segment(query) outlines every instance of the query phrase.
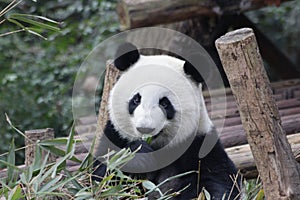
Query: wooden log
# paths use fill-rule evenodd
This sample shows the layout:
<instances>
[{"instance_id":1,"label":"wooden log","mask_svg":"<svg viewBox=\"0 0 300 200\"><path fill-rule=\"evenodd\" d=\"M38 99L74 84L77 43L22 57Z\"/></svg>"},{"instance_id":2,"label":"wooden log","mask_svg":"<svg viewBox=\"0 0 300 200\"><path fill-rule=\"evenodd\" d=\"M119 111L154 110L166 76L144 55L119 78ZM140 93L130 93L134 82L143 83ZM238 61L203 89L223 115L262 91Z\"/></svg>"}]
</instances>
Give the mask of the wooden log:
<instances>
[{"instance_id":1,"label":"wooden log","mask_svg":"<svg viewBox=\"0 0 300 200\"><path fill-rule=\"evenodd\" d=\"M289 108L294 107L299 107L300 105L300 99L298 98L295 98L291 99L286 99L278 101L277 104L278 108L281 109ZM226 109L228 109L237 108L237 105L235 101L228 101L226 104ZM215 103L213 106L214 106L214 111L219 110L225 109L224 107L224 103L220 103L220 104ZM209 101L207 104L207 108L208 112L211 112L212 109L211 104Z\"/></svg>"},{"instance_id":2,"label":"wooden log","mask_svg":"<svg viewBox=\"0 0 300 200\"><path fill-rule=\"evenodd\" d=\"M258 176L258 172L255 163L253 156L251 152L250 147L247 143L246 145L237 146L235 147L227 148L226 151L236 166L240 171L243 176L244 177L248 179L255 178ZM300 145L299 141L300 135L296 133L297 142L299 143L291 143L292 150L295 158L299 163L300 161ZM290 138L289 137L289 142L290 140L294 138ZM295 135L290 135L293 136Z\"/></svg>"},{"instance_id":3,"label":"wooden log","mask_svg":"<svg viewBox=\"0 0 300 200\"><path fill-rule=\"evenodd\" d=\"M105 126L108 119L108 107L109 94L115 83L120 74L120 71L113 65L113 61L112 60L108 60L106 65L107 65L105 77L104 85L101 102L100 105L98 120L98 123L102 129L103 130Z\"/></svg>"},{"instance_id":4,"label":"wooden log","mask_svg":"<svg viewBox=\"0 0 300 200\"><path fill-rule=\"evenodd\" d=\"M289 80L285 80L271 83L272 88L274 93L275 94L283 92L287 92L285 91L290 89L288 88L293 88L296 90L300 90L300 79L291 79ZM216 97L221 95L222 97L224 94L224 89L214 89L216 90L208 91L203 91L203 95L206 101L209 97ZM225 88L225 92L226 96L228 95L232 95L232 91L231 88Z\"/></svg>"},{"instance_id":5,"label":"wooden log","mask_svg":"<svg viewBox=\"0 0 300 200\"><path fill-rule=\"evenodd\" d=\"M231 147L239 145L247 144L247 140L245 132L241 124L237 125L228 127L224 127L221 133L220 134L220 138L224 147ZM288 134L292 134L296 133L300 131L300 125L299 127L300 121L300 115L298 114L299 115L287 116L282 118L283 120L283 124L282 124L284 131Z\"/></svg>"},{"instance_id":6,"label":"wooden log","mask_svg":"<svg viewBox=\"0 0 300 200\"><path fill-rule=\"evenodd\" d=\"M28 166L34 162L35 155L36 149L36 143L39 141L54 139L54 130L50 128L45 128L47 129L43 129L31 130L25 131L25 156L25 165ZM48 163L55 162L56 158L56 156L52 154L50 154L47 161ZM48 152L44 150L42 152L42 159L43 161Z\"/></svg>"},{"instance_id":7,"label":"wooden log","mask_svg":"<svg viewBox=\"0 0 300 200\"><path fill-rule=\"evenodd\" d=\"M271 199L285 200L290 199L300 199L300 192L299 188L300 182L300 166L294 158L291 147L289 144L282 128L278 110L272 95L270 84L263 66L263 62L258 49L256 40L252 29L245 28L230 32L216 40L216 46L226 73L233 93L236 98L237 103L240 113L242 122L246 133L248 142L252 151L258 171L262 180L266 198Z\"/></svg>"},{"instance_id":8,"label":"wooden log","mask_svg":"<svg viewBox=\"0 0 300 200\"><path fill-rule=\"evenodd\" d=\"M227 13L238 13L262 7L267 6L266 1L262 0L244 0L241 4L241 1L219 1L218 5L216 1L206 0L184 0L186 1L178 0L121 0L117 6L117 11L120 19L121 29L128 29L169 23L183 20L203 15L210 16L218 14Z\"/></svg>"},{"instance_id":9,"label":"wooden log","mask_svg":"<svg viewBox=\"0 0 300 200\"><path fill-rule=\"evenodd\" d=\"M97 137L101 137L101 133L102 134L107 122L108 118L108 106L109 94L115 83L120 74L120 71L113 65L113 61L112 60L108 60L106 64L106 72L105 77L103 90L102 97L99 110L98 120L98 124Z\"/></svg>"}]
</instances>

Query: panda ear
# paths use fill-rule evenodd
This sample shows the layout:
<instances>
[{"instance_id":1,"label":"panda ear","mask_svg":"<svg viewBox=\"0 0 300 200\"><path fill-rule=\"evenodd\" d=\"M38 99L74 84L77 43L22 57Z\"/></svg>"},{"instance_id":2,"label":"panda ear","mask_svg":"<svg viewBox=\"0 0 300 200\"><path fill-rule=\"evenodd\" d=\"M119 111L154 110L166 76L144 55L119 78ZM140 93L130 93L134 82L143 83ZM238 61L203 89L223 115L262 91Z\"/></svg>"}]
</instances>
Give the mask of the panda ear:
<instances>
[{"instance_id":1,"label":"panda ear","mask_svg":"<svg viewBox=\"0 0 300 200\"><path fill-rule=\"evenodd\" d=\"M138 60L140 56L139 51L138 51L136 46L131 43L127 42L121 45L120 45L115 55L114 64L120 71L123 71L127 69L132 65Z\"/></svg>"},{"instance_id":2,"label":"panda ear","mask_svg":"<svg viewBox=\"0 0 300 200\"><path fill-rule=\"evenodd\" d=\"M202 55L196 54L197 53L190 55L186 60L185 58L186 62L184 64L183 68L185 73L188 75L190 75L193 80L197 83L205 82L203 78L197 69L193 64L201 65L201 61Z\"/></svg>"}]
</instances>

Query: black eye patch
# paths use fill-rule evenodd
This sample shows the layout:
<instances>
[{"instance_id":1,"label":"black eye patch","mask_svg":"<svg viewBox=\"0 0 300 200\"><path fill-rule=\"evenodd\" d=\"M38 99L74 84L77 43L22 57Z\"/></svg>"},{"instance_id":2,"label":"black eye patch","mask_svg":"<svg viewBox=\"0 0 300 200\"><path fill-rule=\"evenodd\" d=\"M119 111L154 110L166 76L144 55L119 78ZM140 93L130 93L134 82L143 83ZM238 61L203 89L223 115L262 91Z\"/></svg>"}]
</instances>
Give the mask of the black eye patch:
<instances>
[{"instance_id":1,"label":"black eye patch","mask_svg":"<svg viewBox=\"0 0 300 200\"><path fill-rule=\"evenodd\" d=\"M138 107L141 101L141 97L139 93L136 94L131 98L129 102L128 107L129 114L133 114L134 110Z\"/></svg>"},{"instance_id":2,"label":"black eye patch","mask_svg":"<svg viewBox=\"0 0 300 200\"><path fill-rule=\"evenodd\" d=\"M167 117L167 119L171 120L172 119L174 118L176 112L173 106L170 101L167 97L164 97L159 100L159 105L165 113Z\"/></svg>"}]
</instances>

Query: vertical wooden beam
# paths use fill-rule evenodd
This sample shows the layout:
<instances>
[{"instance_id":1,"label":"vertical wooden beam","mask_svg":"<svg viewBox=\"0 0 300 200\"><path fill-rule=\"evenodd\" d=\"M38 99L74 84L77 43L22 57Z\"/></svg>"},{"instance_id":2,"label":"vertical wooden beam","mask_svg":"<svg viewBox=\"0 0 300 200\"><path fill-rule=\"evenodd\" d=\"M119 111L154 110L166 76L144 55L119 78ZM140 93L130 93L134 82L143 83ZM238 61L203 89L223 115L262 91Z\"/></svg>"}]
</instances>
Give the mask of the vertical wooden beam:
<instances>
[{"instance_id":1,"label":"vertical wooden beam","mask_svg":"<svg viewBox=\"0 0 300 200\"><path fill-rule=\"evenodd\" d=\"M39 141L54 139L54 130L50 128L45 128L47 129L43 129L31 130L25 131L26 138L25 139L25 147L26 145L25 152L25 165L28 166L34 162L35 155L36 149L36 143ZM52 154L50 154L48 158L48 163L55 162L56 160L56 156ZM45 157L47 153L48 152L44 151L42 153L42 159L43 161Z\"/></svg>"},{"instance_id":2,"label":"vertical wooden beam","mask_svg":"<svg viewBox=\"0 0 300 200\"><path fill-rule=\"evenodd\" d=\"M100 105L98 119L99 130L97 130L97 133L102 133L106 125L108 118L108 106L109 94L115 83L120 74L120 72L114 65L112 60L108 60L106 64L106 72L105 76L104 85L101 102Z\"/></svg>"},{"instance_id":3,"label":"vertical wooden beam","mask_svg":"<svg viewBox=\"0 0 300 200\"><path fill-rule=\"evenodd\" d=\"M285 134L281 126L281 121L277 107L273 98L269 80L266 74L253 30L248 28L233 31L228 33L216 40L216 46L226 73L240 112L241 118L247 137L250 146L264 187L266 198L269 200L285 200L289 199L293 200L300 199L300 167L293 156L292 151Z\"/></svg>"}]
</instances>

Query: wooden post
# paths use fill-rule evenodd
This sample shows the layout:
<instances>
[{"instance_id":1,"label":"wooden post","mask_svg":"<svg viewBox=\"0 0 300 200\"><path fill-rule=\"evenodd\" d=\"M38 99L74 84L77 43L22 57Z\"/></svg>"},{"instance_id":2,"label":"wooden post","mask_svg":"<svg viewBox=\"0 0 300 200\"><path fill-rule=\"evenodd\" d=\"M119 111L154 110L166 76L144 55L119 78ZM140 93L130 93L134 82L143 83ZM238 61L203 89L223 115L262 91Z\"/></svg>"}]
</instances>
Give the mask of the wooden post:
<instances>
[{"instance_id":1,"label":"wooden post","mask_svg":"<svg viewBox=\"0 0 300 200\"><path fill-rule=\"evenodd\" d=\"M98 123L100 130L98 130L96 131L102 133L106 125L106 123L108 119L108 104L109 94L115 83L120 74L120 72L114 65L112 60L108 60L106 66L106 72L105 76L104 85L101 102L100 105L98 119Z\"/></svg>"},{"instance_id":2,"label":"wooden post","mask_svg":"<svg viewBox=\"0 0 300 200\"><path fill-rule=\"evenodd\" d=\"M43 129L31 130L25 131L25 137L26 135L25 142L25 147L26 145L25 152L25 165L28 166L34 162L35 151L36 147L36 143L39 141L47 140L55 138L54 137L54 130L50 128L45 128L47 129ZM56 156L52 154L50 154L48 158L48 163L55 162L56 160ZM42 160L44 159L47 153L46 151L43 151L42 156Z\"/></svg>"},{"instance_id":3,"label":"wooden post","mask_svg":"<svg viewBox=\"0 0 300 200\"><path fill-rule=\"evenodd\" d=\"M285 134L281 126L281 121L278 110L273 97L269 81L264 68L262 59L260 55L255 36L252 29L245 28L230 32L216 40L216 46L233 92L239 109L243 126L247 135L247 139L253 154L258 171L262 180L266 198L269 200L273 199L280 200L293 200L300 199L300 168L293 155L292 151Z\"/></svg>"}]
</instances>

